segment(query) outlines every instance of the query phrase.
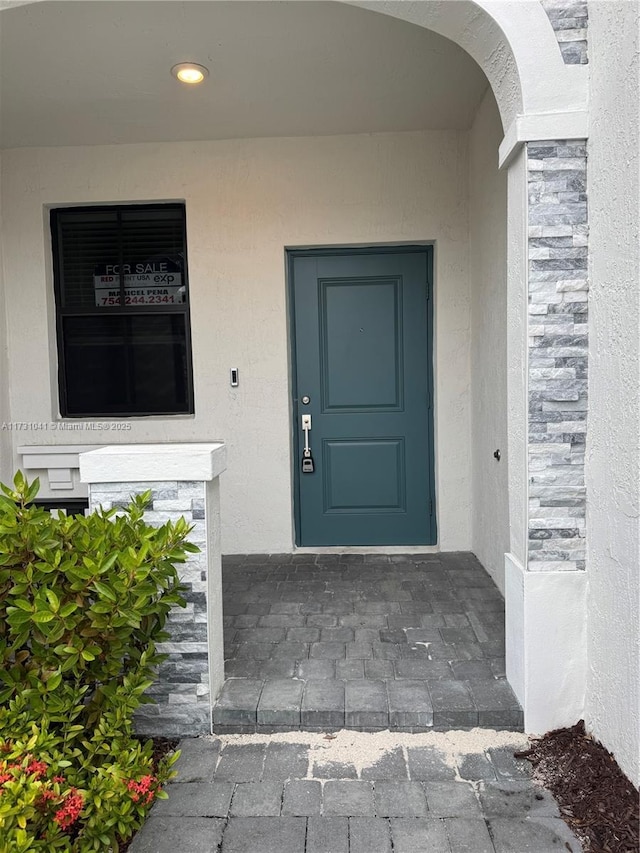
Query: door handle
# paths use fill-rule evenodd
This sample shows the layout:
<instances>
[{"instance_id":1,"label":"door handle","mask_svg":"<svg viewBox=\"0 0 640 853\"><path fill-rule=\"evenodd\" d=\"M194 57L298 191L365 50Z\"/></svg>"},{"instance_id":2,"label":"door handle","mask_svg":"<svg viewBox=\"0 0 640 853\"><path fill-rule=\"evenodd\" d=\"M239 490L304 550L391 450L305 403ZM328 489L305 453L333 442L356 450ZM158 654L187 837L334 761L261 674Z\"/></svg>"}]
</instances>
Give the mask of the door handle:
<instances>
[{"instance_id":1,"label":"door handle","mask_svg":"<svg viewBox=\"0 0 640 853\"><path fill-rule=\"evenodd\" d=\"M301 425L304 435L304 445L302 461L302 473L314 473L314 464L310 446L309 434L311 430L311 414L303 414L301 417Z\"/></svg>"}]
</instances>

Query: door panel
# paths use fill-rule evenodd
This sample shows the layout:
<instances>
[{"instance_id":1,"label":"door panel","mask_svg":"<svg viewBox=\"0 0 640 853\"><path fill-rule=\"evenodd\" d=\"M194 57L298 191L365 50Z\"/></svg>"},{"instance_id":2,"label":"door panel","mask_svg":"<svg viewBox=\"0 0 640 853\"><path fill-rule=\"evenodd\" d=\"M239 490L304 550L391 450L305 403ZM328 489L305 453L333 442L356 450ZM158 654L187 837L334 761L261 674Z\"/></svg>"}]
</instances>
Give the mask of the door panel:
<instances>
[{"instance_id":1,"label":"door panel","mask_svg":"<svg viewBox=\"0 0 640 853\"><path fill-rule=\"evenodd\" d=\"M401 301L402 281L383 280L379 281L320 281L321 365L322 408L325 413L335 410L368 410L400 408L402 396L402 318Z\"/></svg>"},{"instance_id":2,"label":"door panel","mask_svg":"<svg viewBox=\"0 0 640 853\"><path fill-rule=\"evenodd\" d=\"M323 472L325 492L324 511L329 513L342 512L376 512L403 511L405 507L405 492L404 475L405 465L404 440L399 438L378 440L325 440L323 444Z\"/></svg>"},{"instance_id":3,"label":"door panel","mask_svg":"<svg viewBox=\"0 0 640 853\"><path fill-rule=\"evenodd\" d=\"M401 545L434 543L432 414L431 407L431 323L429 293L431 270L431 247L409 249L291 252L289 260L292 314L292 353L293 357L295 482L297 541L299 545ZM304 440L300 422L303 414L311 415L310 444L314 462L314 473L300 472ZM301 402L304 396L311 398L307 406Z\"/></svg>"}]
</instances>

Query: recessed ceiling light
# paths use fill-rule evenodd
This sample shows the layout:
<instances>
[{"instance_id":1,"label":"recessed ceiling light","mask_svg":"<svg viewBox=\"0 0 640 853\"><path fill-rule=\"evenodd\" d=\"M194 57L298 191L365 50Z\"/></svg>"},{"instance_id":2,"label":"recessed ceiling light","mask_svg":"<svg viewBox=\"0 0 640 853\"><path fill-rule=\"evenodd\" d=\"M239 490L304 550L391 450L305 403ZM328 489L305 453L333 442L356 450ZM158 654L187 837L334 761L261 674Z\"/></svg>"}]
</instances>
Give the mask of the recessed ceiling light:
<instances>
[{"instance_id":1,"label":"recessed ceiling light","mask_svg":"<svg viewBox=\"0 0 640 853\"><path fill-rule=\"evenodd\" d=\"M192 85L200 83L210 74L206 67L196 63L189 62L185 62L174 65L171 69L171 72L180 82Z\"/></svg>"}]
</instances>

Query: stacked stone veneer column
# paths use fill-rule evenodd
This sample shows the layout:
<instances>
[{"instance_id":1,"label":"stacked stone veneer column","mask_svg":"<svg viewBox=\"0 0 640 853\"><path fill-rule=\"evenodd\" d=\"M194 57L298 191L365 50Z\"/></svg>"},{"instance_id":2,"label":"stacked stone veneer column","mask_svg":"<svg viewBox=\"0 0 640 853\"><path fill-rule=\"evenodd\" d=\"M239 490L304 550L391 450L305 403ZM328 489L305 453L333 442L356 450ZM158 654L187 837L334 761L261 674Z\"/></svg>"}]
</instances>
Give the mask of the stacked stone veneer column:
<instances>
[{"instance_id":1,"label":"stacked stone veneer column","mask_svg":"<svg viewBox=\"0 0 640 853\"><path fill-rule=\"evenodd\" d=\"M582 141L549 141L528 143L529 341L528 377L529 399L529 477L528 568L533 571L576 570L585 568L585 528L586 506L584 464L587 410L588 298L587 263L588 237L586 184L586 143Z\"/></svg>"},{"instance_id":2,"label":"stacked stone veneer column","mask_svg":"<svg viewBox=\"0 0 640 853\"><path fill-rule=\"evenodd\" d=\"M542 4L549 18L557 39L565 64L588 64L587 39L588 15L587 0L542 0Z\"/></svg>"},{"instance_id":3,"label":"stacked stone veneer column","mask_svg":"<svg viewBox=\"0 0 640 853\"><path fill-rule=\"evenodd\" d=\"M212 706L224 678L222 627L221 574L219 539L219 503L218 480L207 472L202 480L184 479L159 480L154 477L152 465L145 478L126 480L118 476L118 470L143 471L138 462L142 446L138 446L129 466L125 465L127 448L105 448L82 455L80 462L82 480L89 483L89 510L122 508L128 505L132 496L151 490L151 500L144 514L144 521L154 527L184 517L193 529L188 537L201 551L188 555L185 563L177 566L187 603L186 608L175 608L169 616L166 629L171 639L158 645L158 650L168 656L160 666L157 680L148 692L156 703L141 706L136 716L136 730L142 734L177 736L210 733L212 726ZM179 450L187 454L189 446L168 446L155 448L157 470L180 470ZM101 480L112 459L113 483ZM169 460L163 466L163 457Z\"/></svg>"}]
</instances>

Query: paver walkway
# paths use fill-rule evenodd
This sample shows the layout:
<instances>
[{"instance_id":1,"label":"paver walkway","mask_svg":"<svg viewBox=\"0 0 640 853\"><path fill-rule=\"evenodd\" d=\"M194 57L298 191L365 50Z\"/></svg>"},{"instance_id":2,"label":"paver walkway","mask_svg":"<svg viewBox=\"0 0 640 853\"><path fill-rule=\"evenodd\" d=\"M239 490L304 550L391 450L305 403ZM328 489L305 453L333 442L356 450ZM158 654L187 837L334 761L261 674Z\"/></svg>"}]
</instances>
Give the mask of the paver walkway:
<instances>
[{"instance_id":1,"label":"paver walkway","mask_svg":"<svg viewBox=\"0 0 640 853\"><path fill-rule=\"evenodd\" d=\"M513 746L487 747L446 760L435 746L412 745L420 735L395 735L398 745L377 753L378 759L364 764L318 760L318 745L279 742L266 736L254 736L249 743L236 743L237 738L183 740L178 780L168 786L169 799L156 803L147 822L130 847L130 853L386 853L579 853L581 846L563 821L550 794L529 780L529 763L513 759ZM379 734L367 734L373 751ZM490 741L498 734L485 732Z\"/></svg>"},{"instance_id":2,"label":"paver walkway","mask_svg":"<svg viewBox=\"0 0 640 853\"><path fill-rule=\"evenodd\" d=\"M213 711L215 733L343 729L415 731L479 726L522 729L523 713L504 675L504 600L487 573L471 553L445 553L402 556L313 554L230 556L223 560L226 667L227 680Z\"/></svg>"}]
</instances>

